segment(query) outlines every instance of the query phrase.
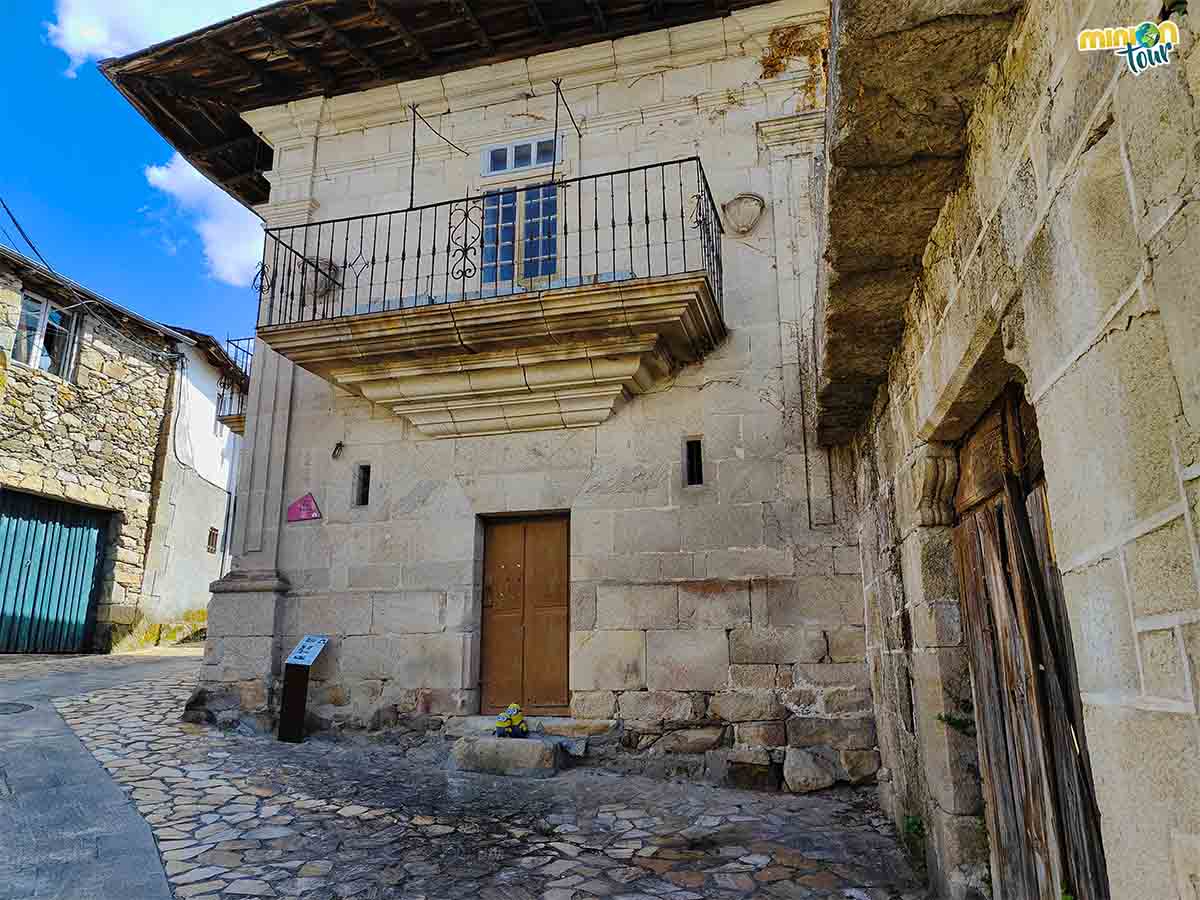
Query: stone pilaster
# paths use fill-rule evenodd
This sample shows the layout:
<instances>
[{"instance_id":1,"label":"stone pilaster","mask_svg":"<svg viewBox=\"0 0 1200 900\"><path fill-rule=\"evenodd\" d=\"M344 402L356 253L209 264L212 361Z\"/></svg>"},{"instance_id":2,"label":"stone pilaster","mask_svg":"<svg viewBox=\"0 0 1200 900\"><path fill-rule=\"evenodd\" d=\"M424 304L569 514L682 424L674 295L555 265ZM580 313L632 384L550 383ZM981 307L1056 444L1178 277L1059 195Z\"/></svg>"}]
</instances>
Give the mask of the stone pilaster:
<instances>
[{"instance_id":1,"label":"stone pilaster","mask_svg":"<svg viewBox=\"0 0 1200 900\"><path fill-rule=\"evenodd\" d=\"M953 541L954 499L959 474L956 450L949 444L927 443L915 448L902 472L898 510L901 537L900 559L910 646L909 670L912 687L913 730L919 741L921 770L926 787L925 833L932 880L937 884L941 896L955 898L971 896L971 882L988 869L989 861L977 752L969 659L965 643Z\"/></svg>"},{"instance_id":2,"label":"stone pilaster","mask_svg":"<svg viewBox=\"0 0 1200 900\"><path fill-rule=\"evenodd\" d=\"M283 598L290 585L272 572L234 571L210 585L213 595L208 608L208 636L200 679L204 685L237 692L243 709L254 712L272 707L274 681L282 668L278 631Z\"/></svg>"},{"instance_id":3,"label":"stone pilaster","mask_svg":"<svg viewBox=\"0 0 1200 900\"><path fill-rule=\"evenodd\" d=\"M253 374L247 406L246 428L238 469L237 502L238 516L233 528L233 567L230 573L211 585L208 636L202 682L236 691L245 710L267 709L273 707L273 686L281 668L280 613L289 584L278 572L279 545L285 505L283 483L288 461L287 446L295 376L294 364L257 340ZM319 204L309 198L311 185L304 183L280 187L286 173L271 172L273 202L259 207L269 227L309 222ZM308 115L295 117L295 134L289 136L286 148L307 150L289 157L300 160L300 168L310 174L322 103L300 104Z\"/></svg>"}]
</instances>

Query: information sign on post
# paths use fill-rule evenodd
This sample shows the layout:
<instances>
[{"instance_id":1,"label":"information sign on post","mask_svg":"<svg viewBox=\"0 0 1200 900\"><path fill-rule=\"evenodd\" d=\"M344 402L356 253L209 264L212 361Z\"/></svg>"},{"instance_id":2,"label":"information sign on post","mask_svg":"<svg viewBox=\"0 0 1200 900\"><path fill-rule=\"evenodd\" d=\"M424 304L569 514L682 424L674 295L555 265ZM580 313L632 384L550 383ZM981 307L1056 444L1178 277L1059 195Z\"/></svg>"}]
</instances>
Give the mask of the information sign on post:
<instances>
[{"instance_id":1,"label":"information sign on post","mask_svg":"<svg viewBox=\"0 0 1200 900\"><path fill-rule=\"evenodd\" d=\"M298 743L303 742L306 713L309 670L329 641L328 636L314 635L305 635L286 660L285 666L278 736L279 741Z\"/></svg>"}]
</instances>

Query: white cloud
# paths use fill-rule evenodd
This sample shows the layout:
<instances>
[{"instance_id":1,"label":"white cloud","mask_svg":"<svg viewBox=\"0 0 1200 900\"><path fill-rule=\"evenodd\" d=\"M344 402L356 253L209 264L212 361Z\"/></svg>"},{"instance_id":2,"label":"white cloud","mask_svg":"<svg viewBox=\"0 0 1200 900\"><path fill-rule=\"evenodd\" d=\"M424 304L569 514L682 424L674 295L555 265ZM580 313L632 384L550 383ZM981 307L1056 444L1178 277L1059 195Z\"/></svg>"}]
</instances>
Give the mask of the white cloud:
<instances>
[{"instance_id":1,"label":"white cloud","mask_svg":"<svg viewBox=\"0 0 1200 900\"><path fill-rule=\"evenodd\" d=\"M55 21L46 23L47 35L51 43L66 53L70 60L66 75L73 77L79 67L92 60L124 55L172 37L178 36L263 5L263 0L106 0L55 0Z\"/></svg>"},{"instance_id":2,"label":"white cloud","mask_svg":"<svg viewBox=\"0 0 1200 900\"><path fill-rule=\"evenodd\" d=\"M46 23L48 41L69 56L68 76L74 77L78 68L89 62L113 56L121 56L261 6L264 0L61 0L55 1L55 21ZM259 219L211 183L177 153L165 164L145 167L146 180L173 200L201 237L210 273L214 279L239 287L250 284L262 253L262 231ZM173 256L187 241L174 235L168 217L157 213L150 215L143 210L168 254Z\"/></svg>"},{"instance_id":3,"label":"white cloud","mask_svg":"<svg viewBox=\"0 0 1200 900\"><path fill-rule=\"evenodd\" d=\"M258 217L211 183L176 152L165 166L147 166L144 172L150 185L170 196L190 219L202 242L210 273L216 280L238 287L249 286L261 259L263 243L262 225Z\"/></svg>"}]
</instances>

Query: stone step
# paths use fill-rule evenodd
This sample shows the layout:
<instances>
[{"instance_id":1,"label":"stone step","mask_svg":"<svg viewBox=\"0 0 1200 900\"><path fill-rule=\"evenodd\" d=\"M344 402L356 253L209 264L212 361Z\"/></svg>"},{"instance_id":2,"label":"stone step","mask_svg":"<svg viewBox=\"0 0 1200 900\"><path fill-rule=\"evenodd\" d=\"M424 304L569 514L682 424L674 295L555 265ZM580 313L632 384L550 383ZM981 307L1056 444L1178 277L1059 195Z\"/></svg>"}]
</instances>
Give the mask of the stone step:
<instances>
[{"instance_id":1,"label":"stone step","mask_svg":"<svg viewBox=\"0 0 1200 900\"><path fill-rule=\"evenodd\" d=\"M547 735L569 738L597 738L616 734L617 729L616 720L578 719L570 717L538 716L526 716L526 722L531 734L539 733ZM448 737L461 737L471 735L490 735L494 732L496 717L476 715L470 716L451 717L445 721L444 734Z\"/></svg>"},{"instance_id":2,"label":"stone step","mask_svg":"<svg viewBox=\"0 0 1200 900\"><path fill-rule=\"evenodd\" d=\"M453 770L485 773L504 776L551 777L556 774L563 759L564 752L557 739L525 738L500 738L484 735L469 735L460 738L451 749L449 765Z\"/></svg>"}]
</instances>

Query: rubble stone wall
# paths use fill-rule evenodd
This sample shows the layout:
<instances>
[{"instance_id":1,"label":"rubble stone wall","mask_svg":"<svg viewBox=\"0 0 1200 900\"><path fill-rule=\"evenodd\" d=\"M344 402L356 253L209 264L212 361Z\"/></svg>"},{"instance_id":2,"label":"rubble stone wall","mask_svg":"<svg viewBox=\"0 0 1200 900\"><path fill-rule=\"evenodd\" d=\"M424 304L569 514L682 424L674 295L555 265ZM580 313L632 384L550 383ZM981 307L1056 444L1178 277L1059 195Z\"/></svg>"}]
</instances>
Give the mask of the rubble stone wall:
<instances>
[{"instance_id":1,"label":"rubble stone wall","mask_svg":"<svg viewBox=\"0 0 1200 900\"><path fill-rule=\"evenodd\" d=\"M988 853L974 737L972 701L951 539L954 445L1012 379L1020 382L1037 413L1057 560L1063 577L1113 897L1191 898L1200 879L1200 567L1200 300L1200 223L1197 103L1200 99L1200 52L1194 51L1194 15L1175 17L1184 34L1170 64L1134 76L1112 53L1081 53L1075 48L1079 30L1159 19L1159 2L1034 0L1024 12L974 104L963 183L943 207L906 310L905 332L870 422L840 457L855 474L867 608L867 641L885 776L880 790L899 827L926 835L931 874L945 896L977 897L988 892Z\"/></svg>"},{"instance_id":2,"label":"rubble stone wall","mask_svg":"<svg viewBox=\"0 0 1200 900\"><path fill-rule=\"evenodd\" d=\"M480 151L491 144L547 132L554 118L553 77L565 77L564 95L585 134L581 145L568 128L563 172L572 177L699 155L719 205L746 191L765 198L766 212L747 235L728 229L723 242L724 314L731 336L708 356L626 403L599 427L433 440L384 407L374 408L259 346L239 489L238 569L269 581L276 570L288 584L254 596L245 579L227 578L211 604L205 679L239 685L245 706L271 703L277 687L262 655L273 640L277 657L308 632L334 637L312 672L311 703L328 721L367 724L382 711L454 714L478 711L483 516L563 510L570 513L570 709L576 717L621 718L638 745L734 753L732 764L784 768L767 750L789 758L794 778L870 777L876 766L866 683L862 593L857 548L847 532L827 453L814 442L810 337L816 261L813 203L821 149L820 77L804 59L776 59L780 73L764 78L761 60L780 27L826 28L820 5L789 0L709 22L330 100L315 99L248 115L277 148L269 222L280 225L405 207L408 201L408 100L417 96L436 129L471 153L465 158L422 126L418 132L418 203L479 191ZM681 464L684 438L703 437L704 485L686 487ZM285 523L282 508L311 491L322 512L319 522ZM360 463L373 467L370 503L352 505L353 474Z\"/></svg>"},{"instance_id":3,"label":"rubble stone wall","mask_svg":"<svg viewBox=\"0 0 1200 900\"><path fill-rule=\"evenodd\" d=\"M0 360L4 361L0 406L0 486L112 511L94 641L102 649L128 631L140 611L156 455L171 378L171 364L145 351L170 349L161 335L127 322L117 329L85 311L80 328L73 376L64 379L13 361L11 355L24 289L17 274L0 270ZM49 297L71 307L80 302L73 297Z\"/></svg>"}]
</instances>

